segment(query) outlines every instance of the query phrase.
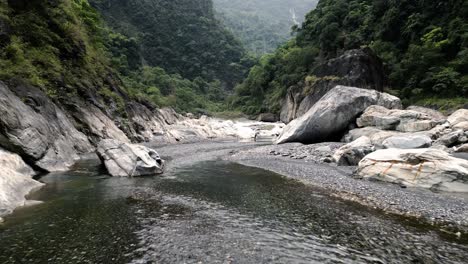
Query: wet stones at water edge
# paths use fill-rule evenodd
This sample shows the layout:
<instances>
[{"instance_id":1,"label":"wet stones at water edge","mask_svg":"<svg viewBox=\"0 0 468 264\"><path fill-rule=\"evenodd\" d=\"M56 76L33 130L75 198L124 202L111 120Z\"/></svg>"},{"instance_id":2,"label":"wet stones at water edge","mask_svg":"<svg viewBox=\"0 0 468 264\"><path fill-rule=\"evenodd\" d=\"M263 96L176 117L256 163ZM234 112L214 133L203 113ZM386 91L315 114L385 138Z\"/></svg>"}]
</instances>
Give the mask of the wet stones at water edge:
<instances>
[{"instance_id":1,"label":"wet stones at water edge","mask_svg":"<svg viewBox=\"0 0 468 264\"><path fill-rule=\"evenodd\" d=\"M111 176L122 177L127 177L144 176L161 174L164 172L165 162L161 159L159 155L155 150L139 145L132 144L112 139L105 139L100 142L97 149L97 153L99 157L103 162L108 172Z\"/></svg>"}]
</instances>

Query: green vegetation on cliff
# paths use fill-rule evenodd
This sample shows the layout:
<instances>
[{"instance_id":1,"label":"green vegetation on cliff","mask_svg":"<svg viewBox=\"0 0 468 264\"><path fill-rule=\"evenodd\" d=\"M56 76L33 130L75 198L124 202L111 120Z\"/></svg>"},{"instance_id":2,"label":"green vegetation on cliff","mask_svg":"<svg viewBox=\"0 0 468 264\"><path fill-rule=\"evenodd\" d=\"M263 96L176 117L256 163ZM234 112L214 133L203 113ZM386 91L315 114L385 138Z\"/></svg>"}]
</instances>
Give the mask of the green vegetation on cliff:
<instances>
[{"instance_id":1,"label":"green vegetation on cliff","mask_svg":"<svg viewBox=\"0 0 468 264\"><path fill-rule=\"evenodd\" d=\"M98 96L117 104L120 111L125 111L125 100L129 99L150 101L159 106L171 106L180 111L193 111L199 108L214 111L221 110L226 91L243 79L253 61L246 53L240 43L214 19L211 0L206 0L201 3L181 0L175 1L163 1L159 0L135 1L93 0L92 4L99 8L99 12L86 0L0 0L0 80L21 79L42 88L52 97L58 100L68 100L80 95L86 98Z\"/></svg>"},{"instance_id":2,"label":"green vegetation on cliff","mask_svg":"<svg viewBox=\"0 0 468 264\"><path fill-rule=\"evenodd\" d=\"M236 94L230 103L250 114L266 111L278 111L278 105L289 87L302 81L320 63L328 59L338 56L347 50L367 46L371 48L383 61L389 77L388 88L404 99L406 103L423 102L424 98L441 98L446 101L455 98L461 98L453 100L467 105L468 91L468 16L468 2L461 0L440 1L404 0L321 0L316 9L308 14L304 23L297 31L297 37L279 49L272 55L267 55L251 70L248 78L236 88Z\"/></svg>"}]
</instances>

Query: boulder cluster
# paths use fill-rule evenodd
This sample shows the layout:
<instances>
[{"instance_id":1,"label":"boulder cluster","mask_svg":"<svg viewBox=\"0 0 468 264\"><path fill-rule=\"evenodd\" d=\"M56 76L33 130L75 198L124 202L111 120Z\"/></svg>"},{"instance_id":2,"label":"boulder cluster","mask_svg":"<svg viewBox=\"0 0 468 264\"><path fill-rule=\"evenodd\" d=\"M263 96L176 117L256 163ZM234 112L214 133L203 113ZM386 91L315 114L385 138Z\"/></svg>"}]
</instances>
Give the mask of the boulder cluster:
<instances>
[{"instance_id":1,"label":"boulder cluster","mask_svg":"<svg viewBox=\"0 0 468 264\"><path fill-rule=\"evenodd\" d=\"M431 109L413 106L403 110L399 99L391 95L375 91L343 86L337 86L329 92L302 116L294 120L286 126L277 143L294 142L313 143L336 140L340 136L342 142L348 143L334 152L333 159L339 166L358 166L356 173L359 177L376 179L408 186L417 186L441 191L468 192L468 109L461 109L448 116Z\"/></svg>"}]
</instances>

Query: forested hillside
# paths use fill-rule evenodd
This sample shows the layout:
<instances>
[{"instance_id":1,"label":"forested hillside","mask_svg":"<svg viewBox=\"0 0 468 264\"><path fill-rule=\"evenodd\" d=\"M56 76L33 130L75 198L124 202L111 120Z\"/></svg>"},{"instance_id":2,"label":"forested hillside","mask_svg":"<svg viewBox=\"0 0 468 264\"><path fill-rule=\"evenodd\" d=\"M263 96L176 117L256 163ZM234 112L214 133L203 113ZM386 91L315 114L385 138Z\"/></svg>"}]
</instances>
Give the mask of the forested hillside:
<instances>
[{"instance_id":1,"label":"forested hillside","mask_svg":"<svg viewBox=\"0 0 468 264\"><path fill-rule=\"evenodd\" d=\"M123 108L124 100L121 93L125 90L125 96L137 100L147 100L158 106L171 106L180 111L193 111L198 108L216 111L222 107L226 89L230 89L244 78L253 60L247 56L240 42L215 19L211 0L196 3L188 0L168 1L161 0L133 1L101 0L59 0L55 1L25 0L0 0L0 44L2 48L0 56L0 79L6 81L13 79L19 79L40 87L57 100L85 94L91 96L98 95L116 102Z\"/></svg>"},{"instance_id":2,"label":"forested hillside","mask_svg":"<svg viewBox=\"0 0 468 264\"><path fill-rule=\"evenodd\" d=\"M215 8L218 13L219 18L235 35L239 37L247 48L254 53L260 55L273 51L279 46L291 38L291 27L298 24L302 23L306 14L317 5L318 0L252 0L248 1L242 0L214 0Z\"/></svg>"},{"instance_id":3,"label":"forested hillside","mask_svg":"<svg viewBox=\"0 0 468 264\"><path fill-rule=\"evenodd\" d=\"M315 67L325 60L336 57L347 50L366 46L371 48L384 62L385 69L389 77L388 89L404 99L407 104L416 103L437 106L467 104L468 90L468 2L461 0L439 1L355 0L351 1L339 0L321 0L316 8L307 15L305 23L298 30L297 37L271 55L264 56L258 65L252 68L248 77L243 84L237 87L237 96L233 98L232 104L251 114L266 111L278 112L280 102L290 86L305 80Z\"/></svg>"}]
</instances>

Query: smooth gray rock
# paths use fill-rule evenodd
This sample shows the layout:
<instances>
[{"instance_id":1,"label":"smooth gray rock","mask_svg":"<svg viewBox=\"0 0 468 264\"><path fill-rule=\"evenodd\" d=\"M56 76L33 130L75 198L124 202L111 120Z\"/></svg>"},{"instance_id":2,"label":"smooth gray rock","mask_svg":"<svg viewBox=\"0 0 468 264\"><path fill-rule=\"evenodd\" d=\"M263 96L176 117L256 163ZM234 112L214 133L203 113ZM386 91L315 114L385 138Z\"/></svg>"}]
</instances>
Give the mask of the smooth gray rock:
<instances>
[{"instance_id":1,"label":"smooth gray rock","mask_svg":"<svg viewBox=\"0 0 468 264\"><path fill-rule=\"evenodd\" d=\"M385 93L381 93L374 90L369 90L352 87L341 86L337 86L330 91L311 108L306 114L299 118L294 120L286 126L277 143L295 142L308 143L322 142L328 140L335 140L340 138L346 131L350 123L354 122L359 114L363 112L368 107L372 105L381 105L388 108L401 108L401 101L396 97Z\"/></svg>"},{"instance_id":2,"label":"smooth gray rock","mask_svg":"<svg viewBox=\"0 0 468 264\"><path fill-rule=\"evenodd\" d=\"M164 170L164 162L155 150L139 145L132 144L112 139L105 139L100 142L97 149L97 154L104 163L105 166L110 175L118 177L129 177L151 175L161 174Z\"/></svg>"},{"instance_id":3,"label":"smooth gray rock","mask_svg":"<svg viewBox=\"0 0 468 264\"><path fill-rule=\"evenodd\" d=\"M463 159L456 158L443 151L435 149L386 149L384 150L378 150L366 156L359 164L357 173L364 178L370 178L404 185L412 187L418 187L427 188L440 191L457 192L468 192L468 161Z\"/></svg>"},{"instance_id":4,"label":"smooth gray rock","mask_svg":"<svg viewBox=\"0 0 468 264\"><path fill-rule=\"evenodd\" d=\"M436 140L434 144L437 145L442 145L447 147L451 147L457 144L458 143L464 143L465 139L466 140L464 132L461 130L457 130L452 132L451 132L441 136L441 137Z\"/></svg>"},{"instance_id":5,"label":"smooth gray rock","mask_svg":"<svg viewBox=\"0 0 468 264\"><path fill-rule=\"evenodd\" d=\"M21 158L20 156L0 148L0 217L10 213L16 208L25 205L27 201L25 197L29 193L42 187L43 184L32 179L35 173Z\"/></svg>"},{"instance_id":6,"label":"smooth gray rock","mask_svg":"<svg viewBox=\"0 0 468 264\"><path fill-rule=\"evenodd\" d=\"M430 147L432 143L432 141L430 137L423 135L403 135L401 136L393 136L388 138L383 141L383 146L386 148L412 149L425 148Z\"/></svg>"},{"instance_id":7,"label":"smooth gray rock","mask_svg":"<svg viewBox=\"0 0 468 264\"><path fill-rule=\"evenodd\" d=\"M350 143L345 145L340 148L334 153L333 157L336 163L340 166L355 166L367 155L375 151L375 147L372 145L371 140L367 137L363 136Z\"/></svg>"},{"instance_id":8,"label":"smooth gray rock","mask_svg":"<svg viewBox=\"0 0 468 264\"><path fill-rule=\"evenodd\" d=\"M79 158L78 154L94 151L94 149L85 135L77 130L69 119L62 110L58 107L38 88L18 83L12 84L8 87L4 83L0 82L0 132L0 146L13 152L17 153L21 156L29 163L33 163L37 166L47 171L59 171L68 170L75 162Z\"/></svg>"}]
</instances>

